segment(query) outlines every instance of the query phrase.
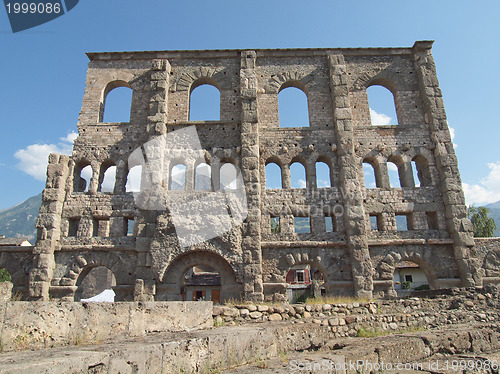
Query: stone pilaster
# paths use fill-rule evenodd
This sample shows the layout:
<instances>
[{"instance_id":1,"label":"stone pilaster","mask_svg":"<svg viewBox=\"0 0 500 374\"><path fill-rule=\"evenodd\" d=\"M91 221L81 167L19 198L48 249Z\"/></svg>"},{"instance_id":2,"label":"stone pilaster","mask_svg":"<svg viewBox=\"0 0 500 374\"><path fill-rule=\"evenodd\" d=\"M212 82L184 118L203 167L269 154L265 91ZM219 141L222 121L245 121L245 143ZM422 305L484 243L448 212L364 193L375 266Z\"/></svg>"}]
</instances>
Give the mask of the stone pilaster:
<instances>
[{"instance_id":1,"label":"stone pilaster","mask_svg":"<svg viewBox=\"0 0 500 374\"><path fill-rule=\"evenodd\" d=\"M241 51L240 90L242 110L241 117L241 156L244 161L241 169L246 191L249 210L244 230L246 230L242 244L244 264L244 291L246 300L257 301L263 301L262 262L260 223L261 217L260 203L259 158L259 145L257 99L256 51Z\"/></svg>"},{"instance_id":2,"label":"stone pilaster","mask_svg":"<svg viewBox=\"0 0 500 374\"><path fill-rule=\"evenodd\" d=\"M58 249L61 232L61 220L63 204L65 200L67 191L66 187L71 185L66 182L71 176L70 160L69 156L51 154L49 157L49 163L47 169L47 179L45 188L42 195L42 203L36 225L37 231L37 242L33 250L34 262L34 266L29 276L29 297L33 300L49 300L49 291L55 265L54 255L54 251Z\"/></svg>"},{"instance_id":3,"label":"stone pilaster","mask_svg":"<svg viewBox=\"0 0 500 374\"><path fill-rule=\"evenodd\" d=\"M351 262L354 292L356 297L371 297L373 287L372 268L366 234L365 214L363 204L363 195L358 178L359 166L356 161L351 109L349 99L347 71L343 55L339 54L333 54L329 56L330 82L333 103L335 128L337 141L337 148L340 178L341 184L338 188L343 189L344 202L344 221L346 230L348 250Z\"/></svg>"},{"instance_id":4,"label":"stone pilaster","mask_svg":"<svg viewBox=\"0 0 500 374\"><path fill-rule=\"evenodd\" d=\"M134 231L138 234L136 238L137 263L136 274L136 282L134 286L134 300L139 301L152 301L156 292L156 282L154 278L154 274L151 270L152 263L150 250L152 237L147 227L156 224L156 214L147 214L152 212L143 212L135 223L139 229ZM166 134L167 130L166 124L168 115L167 111L168 105L168 90L171 67L169 61L165 59L154 59L151 68L149 113L147 120L151 140L159 136ZM148 152L149 158L147 162L148 173L143 169L143 176L148 175L152 184L158 186L168 187L168 175L165 174L165 158L166 154L165 149L159 149L154 152ZM149 187L149 183L141 183L141 189ZM158 142L154 144L161 148L164 142Z\"/></svg>"},{"instance_id":5,"label":"stone pilaster","mask_svg":"<svg viewBox=\"0 0 500 374\"><path fill-rule=\"evenodd\" d=\"M435 64L431 53L432 41L419 41L414 44L413 49L416 70L419 78L420 90L425 110L425 118L430 128L437 168L440 179L440 186L445 206L447 227L454 241L453 250L458 267L459 275L462 281L462 287L482 286L482 277L478 270L480 266L472 256L474 249L474 242L472 225L467 217L467 211L456 157L450 135L442 96L437 77Z\"/></svg>"}]
</instances>

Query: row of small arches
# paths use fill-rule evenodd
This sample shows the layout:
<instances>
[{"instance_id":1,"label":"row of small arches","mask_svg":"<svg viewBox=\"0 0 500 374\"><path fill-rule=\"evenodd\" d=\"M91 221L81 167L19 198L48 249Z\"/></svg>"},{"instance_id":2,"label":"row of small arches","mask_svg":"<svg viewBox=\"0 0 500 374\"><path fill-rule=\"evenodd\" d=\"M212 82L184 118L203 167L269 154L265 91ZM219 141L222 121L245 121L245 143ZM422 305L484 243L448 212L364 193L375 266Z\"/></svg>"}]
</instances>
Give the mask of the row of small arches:
<instances>
[{"instance_id":1,"label":"row of small arches","mask_svg":"<svg viewBox=\"0 0 500 374\"><path fill-rule=\"evenodd\" d=\"M391 156L386 163L380 162L375 158L368 157L363 160L363 173L366 188L389 188L412 187L424 187L432 185L432 179L428 162L424 157L419 155L414 157L410 162L404 162L400 156ZM318 158L314 165L307 165L298 160L294 160L288 165L283 165L278 159L271 157L266 161L265 172L266 189L299 188L323 188L334 187L332 170L331 165L325 158Z\"/></svg>"},{"instance_id":2,"label":"row of small arches","mask_svg":"<svg viewBox=\"0 0 500 374\"><path fill-rule=\"evenodd\" d=\"M306 91L295 86L290 86L288 82L281 87L278 96L279 118L280 127L309 127L309 105ZM189 115L189 121L197 121L220 120L220 92L214 84L205 83L198 86L193 84L194 89L190 92ZM391 125L398 124L393 93L382 85L372 85L367 90L372 125ZM106 95L103 102L103 107L100 122L130 122L130 115L132 102L133 90L129 87L123 85L109 90L105 90Z\"/></svg>"},{"instance_id":3,"label":"row of small arches","mask_svg":"<svg viewBox=\"0 0 500 374\"><path fill-rule=\"evenodd\" d=\"M180 191L190 189L211 191L215 189L226 190L232 190L237 188L238 172L237 168L232 162L222 162L218 170L218 174L216 180L212 175L212 166L205 162L201 162L194 169L194 173L193 184L187 180L188 170L187 166L182 163L177 163L171 167L168 180L167 189L175 191ZM140 192L145 172L142 165L136 165L130 168L125 178L120 178L117 174L118 170L117 166L110 162L105 162L100 165L96 189L97 192L112 192L116 193L125 192ZM74 192L88 192L92 183L93 171L92 167L89 163L83 162L75 169L74 188Z\"/></svg>"}]
</instances>

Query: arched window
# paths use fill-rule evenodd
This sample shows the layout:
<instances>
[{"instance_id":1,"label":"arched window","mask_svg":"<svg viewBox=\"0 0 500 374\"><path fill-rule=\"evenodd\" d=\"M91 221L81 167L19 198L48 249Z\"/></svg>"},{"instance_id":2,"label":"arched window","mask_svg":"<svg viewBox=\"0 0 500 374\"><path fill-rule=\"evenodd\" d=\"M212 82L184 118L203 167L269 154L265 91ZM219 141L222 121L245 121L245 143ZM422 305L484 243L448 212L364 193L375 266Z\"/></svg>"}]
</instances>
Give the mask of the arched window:
<instances>
[{"instance_id":1,"label":"arched window","mask_svg":"<svg viewBox=\"0 0 500 374\"><path fill-rule=\"evenodd\" d=\"M290 174L291 188L306 188L307 185L306 180L306 171L304 165L303 165L299 162L293 162L290 167Z\"/></svg>"},{"instance_id":2,"label":"arched window","mask_svg":"<svg viewBox=\"0 0 500 374\"><path fill-rule=\"evenodd\" d=\"M208 164L204 163L201 163L196 167L195 172L195 180L194 189L197 190L211 190L212 188L211 177L211 168Z\"/></svg>"},{"instance_id":3,"label":"arched window","mask_svg":"<svg viewBox=\"0 0 500 374\"><path fill-rule=\"evenodd\" d=\"M169 189L174 191L185 190L186 183L186 166L182 164L178 164L173 166L171 170L170 177Z\"/></svg>"},{"instance_id":4,"label":"arched window","mask_svg":"<svg viewBox=\"0 0 500 374\"><path fill-rule=\"evenodd\" d=\"M277 163L271 162L267 164L266 165L265 169L266 189L281 189L282 187L282 173L281 168Z\"/></svg>"},{"instance_id":5,"label":"arched window","mask_svg":"<svg viewBox=\"0 0 500 374\"><path fill-rule=\"evenodd\" d=\"M128 87L128 83L124 82L111 82L108 86L105 91L102 114L102 122L130 122L130 117L132 98L133 93L132 89Z\"/></svg>"},{"instance_id":6,"label":"arched window","mask_svg":"<svg viewBox=\"0 0 500 374\"><path fill-rule=\"evenodd\" d=\"M316 168L316 184L317 188L323 188L332 187L331 171L329 165L325 162L321 161L317 161L315 166Z\"/></svg>"},{"instance_id":7,"label":"arched window","mask_svg":"<svg viewBox=\"0 0 500 374\"><path fill-rule=\"evenodd\" d=\"M381 187L381 177L380 179L378 164L376 160L367 160L367 159L363 161L363 171L365 184L365 188L374 188Z\"/></svg>"},{"instance_id":8,"label":"arched window","mask_svg":"<svg viewBox=\"0 0 500 374\"><path fill-rule=\"evenodd\" d=\"M85 162L80 164L75 167L74 188L74 192L88 192L89 187L93 172L92 168L88 162Z\"/></svg>"},{"instance_id":9,"label":"arched window","mask_svg":"<svg viewBox=\"0 0 500 374\"><path fill-rule=\"evenodd\" d=\"M426 158L420 155L413 157L412 164L412 169L416 188L420 186L423 187L430 186L432 183L428 162Z\"/></svg>"},{"instance_id":10,"label":"arched window","mask_svg":"<svg viewBox=\"0 0 500 374\"><path fill-rule=\"evenodd\" d=\"M204 121L213 120L217 121L220 120L220 92L214 85L208 84L201 84L193 88L190 94L189 121Z\"/></svg>"},{"instance_id":11,"label":"arched window","mask_svg":"<svg viewBox=\"0 0 500 374\"><path fill-rule=\"evenodd\" d=\"M99 181L98 191L107 192L113 192L116 178L116 166L110 163L103 163L101 166Z\"/></svg>"},{"instance_id":12,"label":"arched window","mask_svg":"<svg viewBox=\"0 0 500 374\"><path fill-rule=\"evenodd\" d=\"M402 185L400 177L400 170L398 166L395 162L391 161L390 160L387 164L388 171L390 184L392 188L400 188L403 186Z\"/></svg>"},{"instance_id":13,"label":"arched window","mask_svg":"<svg viewBox=\"0 0 500 374\"><path fill-rule=\"evenodd\" d=\"M127 177L126 188L125 186L126 192L140 192L141 187L142 173L142 165L136 165L130 169Z\"/></svg>"},{"instance_id":14,"label":"arched window","mask_svg":"<svg viewBox=\"0 0 500 374\"><path fill-rule=\"evenodd\" d=\"M282 88L278 95L279 113L279 123L280 127L308 127L309 125L308 98L304 91L295 87L285 87L287 88Z\"/></svg>"},{"instance_id":15,"label":"arched window","mask_svg":"<svg viewBox=\"0 0 500 374\"><path fill-rule=\"evenodd\" d=\"M237 188L237 170L235 166L231 163L224 163L220 169L220 189L223 190L230 189L228 190L233 190Z\"/></svg>"},{"instance_id":16,"label":"arched window","mask_svg":"<svg viewBox=\"0 0 500 374\"><path fill-rule=\"evenodd\" d=\"M385 87L380 85L373 85L367 88L367 92L370 111L371 124L376 126L385 125L398 125L398 120L396 111L395 100L393 93Z\"/></svg>"}]
</instances>

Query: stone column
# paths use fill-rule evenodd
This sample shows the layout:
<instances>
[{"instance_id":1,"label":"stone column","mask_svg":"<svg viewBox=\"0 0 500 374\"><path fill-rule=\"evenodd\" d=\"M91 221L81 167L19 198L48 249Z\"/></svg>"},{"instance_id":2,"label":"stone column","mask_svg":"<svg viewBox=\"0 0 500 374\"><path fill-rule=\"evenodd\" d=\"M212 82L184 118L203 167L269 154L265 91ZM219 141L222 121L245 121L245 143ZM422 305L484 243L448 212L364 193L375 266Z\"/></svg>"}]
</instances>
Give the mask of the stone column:
<instances>
[{"instance_id":1,"label":"stone column","mask_svg":"<svg viewBox=\"0 0 500 374\"><path fill-rule=\"evenodd\" d=\"M133 299L137 301L152 301L156 292L156 281L151 268L152 264L151 250L152 232L146 228L156 226L156 221L157 215L152 211L148 211L140 210L141 216L137 218L137 224L139 228L136 240L137 261L136 278L133 285L127 291L133 292ZM165 59L154 59L151 68L149 114L147 119L150 137L151 140L167 133L167 126L168 90L171 67L169 61ZM150 174L152 183L159 188L162 184L162 180L164 188L168 188L168 176L165 172L165 158L167 154L166 149L160 149L156 152L150 152L148 162L148 166L149 170L143 170L143 176ZM160 147L166 143L159 141L156 145ZM146 185L141 182L141 189ZM131 299L132 295L128 296L123 296Z\"/></svg>"},{"instance_id":2,"label":"stone column","mask_svg":"<svg viewBox=\"0 0 500 374\"><path fill-rule=\"evenodd\" d=\"M33 267L29 276L29 296L31 300L49 300L49 291L55 265L54 255L54 251L58 249L61 232L61 219L63 204L67 193L66 186L72 185L67 183L67 179L73 177L70 173L70 158L67 156L52 154L49 157L49 163L47 169L47 179L45 188L42 195L42 203L36 225L37 231L37 241L33 251L34 260Z\"/></svg>"},{"instance_id":3,"label":"stone column","mask_svg":"<svg viewBox=\"0 0 500 374\"><path fill-rule=\"evenodd\" d=\"M244 266L244 289L245 299L251 301L263 301L262 266L261 233L260 187L259 180L259 145L257 99L256 51L241 51L240 90L242 107L241 118L241 140L242 174L249 207L254 207L248 210L247 223L243 225L243 230L247 230L242 243Z\"/></svg>"},{"instance_id":4,"label":"stone column","mask_svg":"<svg viewBox=\"0 0 500 374\"><path fill-rule=\"evenodd\" d=\"M434 154L445 207L447 227L454 241L453 249L463 287L482 286L482 277L479 271L480 264L475 260L473 255L475 251L472 225L467 217L467 211L456 157L450 135L441 91L439 87L434 61L431 53L432 41L419 41L414 44L413 49L414 59L424 106L426 121L429 125L434 148Z\"/></svg>"},{"instance_id":5,"label":"stone column","mask_svg":"<svg viewBox=\"0 0 500 374\"><path fill-rule=\"evenodd\" d=\"M330 82L334 111L334 122L336 134L338 141L337 147L340 179L340 188L344 190L344 221L347 235L346 239L352 270L354 292L356 297L372 297L373 284L372 269L366 233L365 215L361 187L358 178L359 168L355 153L352 119L347 82L348 77L343 54L331 54L329 58Z\"/></svg>"}]
</instances>

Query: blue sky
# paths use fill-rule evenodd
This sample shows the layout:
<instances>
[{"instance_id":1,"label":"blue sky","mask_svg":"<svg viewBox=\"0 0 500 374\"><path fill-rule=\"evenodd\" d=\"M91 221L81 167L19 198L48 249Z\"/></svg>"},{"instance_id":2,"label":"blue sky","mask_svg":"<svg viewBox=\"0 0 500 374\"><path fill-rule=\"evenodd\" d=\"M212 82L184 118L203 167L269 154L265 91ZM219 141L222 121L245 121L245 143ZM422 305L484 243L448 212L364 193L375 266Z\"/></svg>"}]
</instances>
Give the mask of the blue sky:
<instances>
[{"instance_id":1,"label":"blue sky","mask_svg":"<svg viewBox=\"0 0 500 374\"><path fill-rule=\"evenodd\" d=\"M35 28L12 35L5 10L0 10L1 83L0 88L0 121L2 132L0 140L0 209L7 208L43 190L44 161L42 156L48 152L67 152L71 146L71 133L75 132L83 94L88 60L84 52L99 51L193 49L350 47L369 47L412 46L415 40L436 40L433 50L450 126L454 129L457 156L468 202L486 203L500 200L500 156L498 149L500 122L497 109L500 104L498 64L500 60L500 21L500 1L461 2L453 1L333 1L257 0L249 2L234 1L82 0L75 8L65 15Z\"/></svg>"}]
</instances>

